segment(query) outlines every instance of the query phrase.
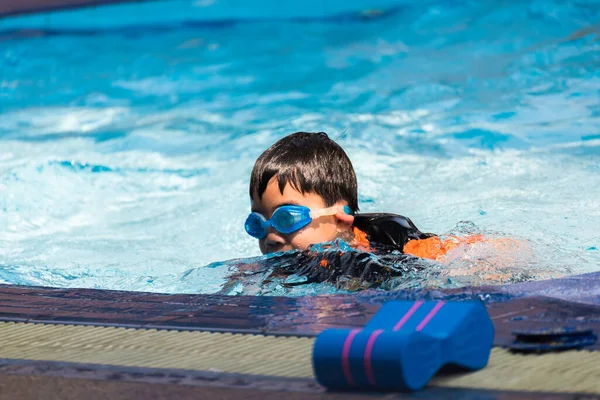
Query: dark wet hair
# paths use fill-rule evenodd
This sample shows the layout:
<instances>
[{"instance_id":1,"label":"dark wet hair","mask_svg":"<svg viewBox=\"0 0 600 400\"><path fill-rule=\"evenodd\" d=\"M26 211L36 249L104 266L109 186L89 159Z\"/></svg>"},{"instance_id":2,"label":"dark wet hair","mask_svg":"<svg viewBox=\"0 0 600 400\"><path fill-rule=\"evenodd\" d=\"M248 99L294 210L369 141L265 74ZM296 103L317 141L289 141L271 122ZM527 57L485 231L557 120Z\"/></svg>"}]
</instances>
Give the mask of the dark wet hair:
<instances>
[{"instance_id":1,"label":"dark wet hair","mask_svg":"<svg viewBox=\"0 0 600 400\"><path fill-rule=\"evenodd\" d=\"M255 164L251 174L249 193L251 200L255 192L260 199L265 191L269 181L273 176L277 176L279 188L282 193L287 183L301 193L314 193L320 195L328 207L341 200L347 201L349 206L354 212L358 211L357 179L351 161L343 149L324 132L313 133L303 132L296 132L279 140L260 155Z\"/></svg>"}]
</instances>

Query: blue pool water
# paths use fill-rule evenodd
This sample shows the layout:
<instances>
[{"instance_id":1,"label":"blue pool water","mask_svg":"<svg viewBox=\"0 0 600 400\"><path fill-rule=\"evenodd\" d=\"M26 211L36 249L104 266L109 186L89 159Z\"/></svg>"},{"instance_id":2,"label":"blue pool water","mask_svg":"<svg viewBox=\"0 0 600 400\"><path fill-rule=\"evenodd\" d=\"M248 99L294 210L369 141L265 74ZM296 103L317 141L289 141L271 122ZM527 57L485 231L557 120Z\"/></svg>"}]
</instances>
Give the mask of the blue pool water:
<instances>
[{"instance_id":1,"label":"blue pool water","mask_svg":"<svg viewBox=\"0 0 600 400\"><path fill-rule=\"evenodd\" d=\"M221 261L260 255L257 244L241 228L248 211L247 184L254 160L265 148L284 135L298 130L327 132L345 148L357 169L361 210L394 212L409 216L422 231L446 233L463 229L516 238L528 243L526 249L500 254L484 246L458 252L442 267L452 282L481 284L480 271L525 272L540 278L600 270L600 1L442 1L424 2L404 3L381 16L289 19L191 23L184 21L124 28L19 30L0 22L0 283L173 292L215 293L221 288L236 264ZM310 293L329 293L332 288L316 287Z\"/></svg>"}]
</instances>

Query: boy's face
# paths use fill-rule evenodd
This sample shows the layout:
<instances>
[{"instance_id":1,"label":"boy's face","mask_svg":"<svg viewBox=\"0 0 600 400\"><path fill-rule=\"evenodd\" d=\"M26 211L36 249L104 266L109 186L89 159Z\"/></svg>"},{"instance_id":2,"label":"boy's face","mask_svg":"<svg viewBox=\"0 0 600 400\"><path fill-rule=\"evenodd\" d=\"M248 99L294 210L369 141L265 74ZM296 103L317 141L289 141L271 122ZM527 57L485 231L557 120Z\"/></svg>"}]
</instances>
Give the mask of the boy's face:
<instances>
[{"instance_id":1,"label":"boy's face","mask_svg":"<svg viewBox=\"0 0 600 400\"><path fill-rule=\"evenodd\" d=\"M290 234L283 234L270 227L267 236L259 240L260 251L264 254L295 249L306 250L310 245L334 240L344 233L350 231L354 217L341 212L335 215L322 217L312 220L310 224L303 228ZM261 199L255 194L252 200L252 212L257 212L263 215L266 219L270 219L273 213L279 206L291 204L305 206L312 210L326 208L327 206L320 195L312 193L302 194L287 183L282 193L279 188L275 175L269 182ZM345 206L347 202L337 202L334 206Z\"/></svg>"}]
</instances>

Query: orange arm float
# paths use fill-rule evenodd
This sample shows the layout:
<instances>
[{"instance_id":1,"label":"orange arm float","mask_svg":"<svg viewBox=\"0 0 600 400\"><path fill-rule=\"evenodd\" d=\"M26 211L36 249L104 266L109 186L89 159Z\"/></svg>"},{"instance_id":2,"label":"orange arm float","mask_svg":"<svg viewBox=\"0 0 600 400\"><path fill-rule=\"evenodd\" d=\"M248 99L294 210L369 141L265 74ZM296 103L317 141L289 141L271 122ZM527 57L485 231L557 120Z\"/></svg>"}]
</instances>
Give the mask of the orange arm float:
<instances>
[{"instance_id":1,"label":"orange arm float","mask_svg":"<svg viewBox=\"0 0 600 400\"><path fill-rule=\"evenodd\" d=\"M522 245L519 241L506 238L489 238L480 234L461 237L455 236L449 236L443 240L437 236L430 237L426 239L414 240L408 241L403 248L403 252L417 257L439 261L451 250L463 244L467 245L484 242L494 243L495 247ZM350 245L357 249L368 252L372 251L368 237L366 233L355 227L353 229L354 237Z\"/></svg>"},{"instance_id":2,"label":"orange arm float","mask_svg":"<svg viewBox=\"0 0 600 400\"><path fill-rule=\"evenodd\" d=\"M411 240L407 242L403 249L404 253L413 255L422 258L435 260L439 260L445 256L448 252L462 244L471 244L486 241L486 237L482 235L470 235L472 236L458 237L453 236L443 240L439 237L436 236L425 239L417 240Z\"/></svg>"}]
</instances>

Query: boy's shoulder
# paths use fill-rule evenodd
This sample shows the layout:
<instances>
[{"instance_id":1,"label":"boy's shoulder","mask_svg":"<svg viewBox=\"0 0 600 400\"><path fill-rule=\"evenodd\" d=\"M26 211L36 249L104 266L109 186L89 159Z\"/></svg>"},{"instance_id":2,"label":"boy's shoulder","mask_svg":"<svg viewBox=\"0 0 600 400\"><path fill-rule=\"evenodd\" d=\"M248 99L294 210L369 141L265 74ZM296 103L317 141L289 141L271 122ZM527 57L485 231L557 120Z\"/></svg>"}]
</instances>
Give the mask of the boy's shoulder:
<instances>
[{"instance_id":1,"label":"boy's shoulder","mask_svg":"<svg viewBox=\"0 0 600 400\"><path fill-rule=\"evenodd\" d=\"M436 235L429 233L422 233L409 218L400 215L388 213L364 213L355 215L353 226L366 233L370 242L387 246L392 246L402 250L405 244L410 240L425 239Z\"/></svg>"}]
</instances>

